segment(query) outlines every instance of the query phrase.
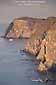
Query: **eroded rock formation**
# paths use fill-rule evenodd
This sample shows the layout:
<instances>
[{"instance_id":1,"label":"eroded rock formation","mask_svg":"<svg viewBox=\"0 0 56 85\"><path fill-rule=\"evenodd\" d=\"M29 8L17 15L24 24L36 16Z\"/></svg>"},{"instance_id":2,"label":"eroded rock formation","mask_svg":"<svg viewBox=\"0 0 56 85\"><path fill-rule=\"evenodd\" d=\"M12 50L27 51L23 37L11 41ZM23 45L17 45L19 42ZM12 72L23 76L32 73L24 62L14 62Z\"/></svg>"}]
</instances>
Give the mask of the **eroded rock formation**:
<instances>
[{"instance_id":1,"label":"eroded rock formation","mask_svg":"<svg viewBox=\"0 0 56 85\"><path fill-rule=\"evenodd\" d=\"M38 70L43 71L49 70L51 68L55 65L56 65L56 23L50 27L52 28L47 31L47 35L46 35L44 40L43 40L41 44L41 48L38 56L37 59L40 59L40 63L38 69Z\"/></svg>"},{"instance_id":2,"label":"eroded rock formation","mask_svg":"<svg viewBox=\"0 0 56 85\"><path fill-rule=\"evenodd\" d=\"M50 69L50 67L51 69L53 65L56 65L56 17L49 17L46 19L31 18L27 17L22 17L24 18L18 18L13 20L13 21L9 26L5 34L5 38L29 38L29 39L26 44L25 47L25 51L29 52L31 54L35 55L40 62L38 68L38 70L42 71L46 71Z\"/></svg>"},{"instance_id":3,"label":"eroded rock formation","mask_svg":"<svg viewBox=\"0 0 56 85\"><path fill-rule=\"evenodd\" d=\"M30 52L32 54L36 55L38 60L40 61L38 69L40 71L46 71L50 69L55 65L56 65L56 17L48 17L47 20L47 26L43 23L46 27L43 27L43 24L42 26L40 22L40 26L42 27L39 28L39 23L37 27L38 28L40 29L38 30L37 28L36 30L32 35L28 41L25 48L26 48L26 51Z\"/></svg>"},{"instance_id":4,"label":"eroded rock formation","mask_svg":"<svg viewBox=\"0 0 56 85\"><path fill-rule=\"evenodd\" d=\"M5 34L4 37L7 38L30 38L32 33L36 30L34 29L38 29L38 33L37 33L38 35L41 30L44 31L42 29L46 30L45 29L47 28L47 19L34 18L28 17L23 17L21 18L16 18L9 24L8 29L7 29Z\"/></svg>"},{"instance_id":5,"label":"eroded rock formation","mask_svg":"<svg viewBox=\"0 0 56 85\"><path fill-rule=\"evenodd\" d=\"M27 17L23 17L21 18L15 18L12 22L11 24L10 22L10 24L7 30L6 29L5 38L30 38L31 34L33 30L33 25L34 27L35 21L36 23L38 19Z\"/></svg>"},{"instance_id":6,"label":"eroded rock formation","mask_svg":"<svg viewBox=\"0 0 56 85\"><path fill-rule=\"evenodd\" d=\"M48 24L47 20L39 20L41 21L36 22L33 28L34 28L30 38L27 43L25 47L25 50L32 54L37 55L39 52L40 51L40 47L41 43L44 38L46 34L45 34L49 27L49 22Z\"/></svg>"},{"instance_id":7,"label":"eroded rock formation","mask_svg":"<svg viewBox=\"0 0 56 85\"><path fill-rule=\"evenodd\" d=\"M32 54L37 55L39 52L40 48L40 44L41 44L43 39L45 38L46 32L48 30L52 28L50 27L54 27L53 26L56 22L56 17L48 17L47 19L43 20L43 19L35 23L33 31L30 38L27 43L25 47L26 51L27 51Z\"/></svg>"}]
</instances>

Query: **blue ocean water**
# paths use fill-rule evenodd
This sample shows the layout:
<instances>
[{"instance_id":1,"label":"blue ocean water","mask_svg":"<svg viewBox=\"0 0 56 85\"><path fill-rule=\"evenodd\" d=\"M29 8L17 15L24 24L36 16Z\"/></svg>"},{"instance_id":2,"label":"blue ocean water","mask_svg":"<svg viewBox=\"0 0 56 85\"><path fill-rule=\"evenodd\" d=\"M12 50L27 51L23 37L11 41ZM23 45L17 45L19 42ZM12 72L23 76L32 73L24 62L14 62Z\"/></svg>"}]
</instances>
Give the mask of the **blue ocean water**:
<instances>
[{"instance_id":1,"label":"blue ocean water","mask_svg":"<svg viewBox=\"0 0 56 85\"><path fill-rule=\"evenodd\" d=\"M10 41L6 39L0 38L0 85L56 85L56 81L40 82L32 81L32 79L39 79L39 78L43 79L47 78L47 77L51 79L55 79L56 80L56 73L50 73L52 72L48 73L43 73L45 74L41 73L40 73L35 70L37 66L36 59L35 60L34 56L32 56L26 53L20 52L20 50L24 48L24 45L26 41L25 39L20 40L22 39ZM5 25L1 24L0 25L0 36L3 35L6 29L5 27L7 27Z\"/></svg>"}]
</instances>

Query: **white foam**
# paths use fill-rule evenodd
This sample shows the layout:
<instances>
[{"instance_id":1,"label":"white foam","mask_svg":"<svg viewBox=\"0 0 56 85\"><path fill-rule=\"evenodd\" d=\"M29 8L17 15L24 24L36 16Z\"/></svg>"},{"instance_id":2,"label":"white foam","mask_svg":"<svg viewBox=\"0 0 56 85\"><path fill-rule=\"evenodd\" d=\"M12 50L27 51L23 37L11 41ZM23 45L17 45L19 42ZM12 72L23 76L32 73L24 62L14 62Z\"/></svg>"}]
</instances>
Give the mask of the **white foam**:
<instances>
[{"instance_id":1,"label":"white foam","mask_svg":"<svg viewBox=\"0 0 56 85\"><path fill-rule=\"evenodd\" d=\"M13 39L9 39L9 41L13 41Z\"/></svg>"}]
</instances>

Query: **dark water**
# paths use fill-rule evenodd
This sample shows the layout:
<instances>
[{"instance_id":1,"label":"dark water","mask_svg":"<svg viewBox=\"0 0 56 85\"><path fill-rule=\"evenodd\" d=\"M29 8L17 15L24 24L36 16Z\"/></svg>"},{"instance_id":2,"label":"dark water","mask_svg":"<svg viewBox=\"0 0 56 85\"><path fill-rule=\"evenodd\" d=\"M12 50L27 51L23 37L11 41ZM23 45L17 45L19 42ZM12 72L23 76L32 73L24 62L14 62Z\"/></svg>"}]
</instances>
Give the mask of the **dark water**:
<instances>
[{"instance_id":1,"label":"dark water","mask_svg":"<svg viewBox=\"0 0 56 85\"><path fill-rule=\"evenodd\" d=\"M16 40L12 41L6 40L2 38L0 38L0 85L56 85L56 81L41 82L35 82L31 80L34 79L40 79L38 78L45 79L47 77L50 79L56 79L56 73L53 73L49 72L51 73L47 73L41 74L43 73L36 72L35 67L36 69L36 62L35 58L28 54L20 52L21 51L19 50L24 48L25 41L27 40ZM4 33L5 27L4 25L0 25L0 35L2 35Z\"/></svg>"}]
</instances>

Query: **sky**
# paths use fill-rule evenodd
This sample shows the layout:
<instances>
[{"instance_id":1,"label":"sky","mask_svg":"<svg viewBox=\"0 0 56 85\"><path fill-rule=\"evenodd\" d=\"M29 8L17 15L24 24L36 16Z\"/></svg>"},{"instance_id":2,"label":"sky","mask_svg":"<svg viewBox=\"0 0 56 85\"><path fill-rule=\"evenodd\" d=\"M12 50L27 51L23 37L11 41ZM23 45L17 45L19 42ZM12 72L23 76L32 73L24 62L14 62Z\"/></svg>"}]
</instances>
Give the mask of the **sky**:
<instances>
[{"instance_id":1,"label":"sky","mask_svg":"<svg viewBox=\"0 0 56 85\"><path fill-rule=\"evenodd\" d=\"M23 16L28 16L28 17L41 17L41 18L45 18L49 16L56 16L56 0L0 0L0 22L2 22L2 23L8 23L9 22L10 23L15 17L23 17ZM33 1L35 1L34 3ZM21 2L24 1L24 2ZM25 1L28 1L28 2ZM31 1L32 1L32 4ZM43 1L43 4L42 1ZM19 1L21 1L19 2ZM30 2L29 1L30 1ZM27 3L28 3L28 4Z\"/></svg>"}]
</instances>

